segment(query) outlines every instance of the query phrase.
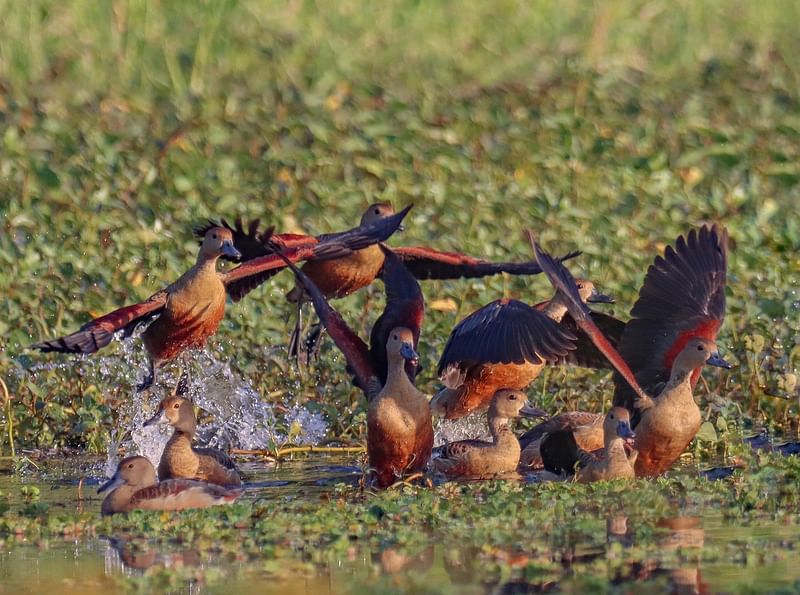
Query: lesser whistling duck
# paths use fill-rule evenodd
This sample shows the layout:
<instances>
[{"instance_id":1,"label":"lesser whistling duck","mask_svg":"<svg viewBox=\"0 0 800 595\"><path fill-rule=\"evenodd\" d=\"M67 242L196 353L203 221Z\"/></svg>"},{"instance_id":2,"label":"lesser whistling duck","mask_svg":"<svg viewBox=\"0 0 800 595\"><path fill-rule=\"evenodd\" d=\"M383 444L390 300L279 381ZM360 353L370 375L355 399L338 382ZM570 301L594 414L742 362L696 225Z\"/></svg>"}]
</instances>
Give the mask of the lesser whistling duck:
<instances>
[{"instance_id":1,"label":"lesser whistling duck","mask_svg":"<svg viewBox=\"0 0 800 595\"><path fill-rule=\"evenodd\" d=\"M541 454L545 470L558 474L575 474L575 478L578 482L587 483L604 480L631 478L635 477L634 466L637 456L636 449L628 452L624 446L632 445L635 435L630 425L630 415L627 409L620 407L613 407L603 418L603 436L604 442L602 451L590 452L580 448L576 442L574 434L569 430L561 430L552 432L545 437L541 445Z\"/></svg>"},{"instance_id":2,"label":"lesser whistling duck","mask_svg":"<svg viewBox=\"0 0 800 595\"><path fill-rule=\"evenodd\" d=\"M534 261L518 263L510 262L494 263L455 252L445 252L422 246L392 248L393 252L416 279L441 279L474 278L503 273L515 275L533 275L541 273L541 268ZM336 259L308 259L301 268L328 299L344 297L372 283L379 275L384 263L384 253L375 244L364 249ZM232 232L236 243L246 260L269 253L270 248L256 237L252 230L246 230L240 221L232 226L223 220L219 223L210 220L209 226L198 228L195 233L203 233L212 226L222 225ZM286 249L320 241L338 234L328 234L316 237L297 234L273 234L272 240L279 248ZM287 295L287 299L298 307L295 327L290 346L290 352L296 352L302 317L302 304L308 299L301 287L295 286ZM371 204L361 216L361 225L367 225L394 215L395 211L390 203L382 202ZM562 257L563 261L577 256L581 252L572 252Z\"/></svg>"},{"instance_id":3,"label":"lesser whistling duck","mask_svg":"<svg viewBox=\"0 0 800 595\"><path fill-rule=\"evenodd\" d=\"M578 446L582 449L590 452L603 447L603 424L604 418L602 414L579 411L570 411L555 416L538 424L518 438L522 449L520 457L520 466L522 471L541 468L542 462L540 448L543 439L549 434L559 431L570 431L573 435Z\"/></svg>"},{"instance_id":4,"label":"lesser whistling duck","mask_svg":"<svg viewBox=\"0 0 800 595\"><path fill-rule=\"evenodd\" d=\"M545 417L546 413L542 410L532 407L524 392L517 390L501 389L496 392L492 399L488 412L488 424L492 438L491 442L479 440L465 440L448 443L440 448L432 460L432 466L434 470L449 476L480 478L514 472L519 464L520 456L520 444L509 425L509 421L519 416Z\"/></svg>"},{"instance_id":5,"label":"lesser whistling duck","mask_svg":"<svg viewBox=\"0 0 800 595\"><path fill-rule=\"evenodd\" d=\"M438 364L438 374L445 387L437 393L431 403L434 414L449 419L456 419L488 406L494 393L501 388L523 390L538 377L546 364L566 363L590 367L607 367L607 362L569 317L565 298L557 292L552 299L532 306L515 299L498 299L472 313L456 325L449 338ZM582 300L594 303L610 303L612 299L598 292L592 282L581 279L579 292ZM594 312L597 320L613 337L623 325L613 317Z\"/></svg>"},{"instance_id":6,"label":"lesser whistling duck","mask_svg":"<svg viewBox=\"0 0 800 595\"><path fill-rule=\"evenodd\" d=\"M234 247L232 231L223 227L212 227L205 232L196 264L173 283L141 303L121 308L89 322L70 335L31 346L45 352L92 353L111 342L115 332L122 330L127 337L141 324L151 322L142 336L149 358L149 373L137 389L141 391L151 386L155 378L155 368L188 348L202 346L216 330L224 314L226 295L237 301L274 273L284 268L284 260L272 254L252 259L229 271L218 271L215 264L220 257L237 258L241 253ZM387 238L397 229L408 209L399 214L353 230L313 245L307 244L285 249L284 256L293 262L314 257L341 257ZM271 232L266 232L259 241L268 241Z\"/></svg>"},{"instance_id":7,"label":"lesser whistling duck","mask_svg":"<svg viewBox=\"0 0 800 595\"><path fill-rule=\"evenodd\" d=\"M369 347L347 325L310 278L301 270L288 263L295 273L298 283L310 297L321 322L344 355L358 385L368 397L367 425L367 450L369 463L375 483L380 488L388 487L408 473L424 471L430 458L433 442L433 430L428 397L417 389L413 383L419 363L416 348L424 312L424 301L419 285L392 250L381 245L384 255L384 263L381 274L386 290L386 307L373 327Z\"/></svg>"},{"instance_id":8,"label":"lesser whistling duck","mask_svg":"<svg viewBox=\"0 0 800 595\"><path fill-rule=\"evenodd\" d=\"M704 364L727 368L731 366L718 355L715 340L724 318L727 259L727 232L715 225L691 231L686 237L680 236L650 267L619 342L619 353L592 320L586 307L580 300L569 270L540 249L531 236L531 243L538 261L555 287L570 297L569 304L570 314L616 369L614 405L628 408L637 436L635 447L639 454L635 467L637 476L656 476L670 468L699 430L701 419L692 391Z\"/></svg>"},{"instance_id":9,"label":"lesser whistling duck","mask_svg":"<svg viewBox=\"0 0 800 595\"><path fill-rule=\"evenodd\" d=\"M245 491L240 488L225 488L212 484L189 480L175 479L156 483L156 474L152 464L143 456L131 456L120 461L115 475L98 489L98 493L109 491L102 504L101 511L103 515L127 512L135 509L152 510L181 510L193 508L203 508L211 506L232 503Z\"/></svg>"},{"instance_id":10,"label":"lesser whistling duck","mask_svg":"<svg viewBox=\"0 0 800 595\"><path fill-rule=\"evenodd\" d=\"M180 395L177 388L175 393L164 398L160 403L155 415L144 423L145 426L157 424L169 424L175 429L173 435L165 446L158 467L158 476L161 481L169 479L192 479L225 486L237 486L242 484L234 462L223 452L217 449L193 447L192 443L196 432L197 422L192 401Z\"/></svg>"}]
</instances>

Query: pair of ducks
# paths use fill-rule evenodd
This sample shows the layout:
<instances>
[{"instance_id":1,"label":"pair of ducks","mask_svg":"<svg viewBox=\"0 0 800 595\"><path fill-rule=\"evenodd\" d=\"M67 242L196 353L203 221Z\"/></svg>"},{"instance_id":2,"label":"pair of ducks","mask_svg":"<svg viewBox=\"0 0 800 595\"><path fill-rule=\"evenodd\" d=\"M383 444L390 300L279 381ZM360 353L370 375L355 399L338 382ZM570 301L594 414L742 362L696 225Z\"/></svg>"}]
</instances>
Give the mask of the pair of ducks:
<instances>
[{"instance_id":1,"label":"pair of ducks","mask_svg":"<svg viewBox=\"0 0 800 595\"><path fill-rule=\"evenodd\" d=\"M375 203L362 216L359 226L344 232L322 235L317 237L299 234L274 234L272 227L261 233L258 219L246 226L239 220L232 226L224 220L196 229L202 239L196 264L176 281L143 302L127 306L90 321L70 335L32 345L43 352L92 353L109 344L117 332L129 337L140 325L149 325L141 336L148 355L148 373L137 389L146 390L154 382L157 368L176 357L186 349L203 347L209 337L215 333L224 315L226 298L236 302L284 268L284 257L293 262L306 261L303 268L328 298L343 297L368 285L378 278L384 266L384 252L379 244L398 230L411 207L407 207L397 214L389 203ZM503 272L516 275L541 273L536 262L512 263L493 263L461 254L417 246L397 248L393 250L416 278L423 279L445 279L479 277ZM298 303L298 312L293 341L297 341L301 320L302 305L308 298L299 286L286 295L289 301ZM244 261L238 266L228 271L217 271L217 263L219 259ZM570 258L580 253L571 253L562 258ZM283 254L279 259L276 249Z\"/></svg>"},{"instance_id":2,"label":"pair of ducks","mask_svg":"<svg viewBox=\"0 0 800 595\"><path fill-rule=\"evenodd\" d=\"M536 308L515 300L499 300L484 307L458 324L450 338L438 368L447 387L434 398L432 406L447 415L477 409L501 389L521 390L539 374L545 363L577 363L615 368L615 408L606 419L605 455L589 457L575 448L562 449L588 469L581 478L628 476L631 467L638 476L657 476L670 468L698 432L702 418L691 394L703 364L730 367L718 354L714 340L724 318L727 257L727 233L716 226L704 226L682 237L651 265L628 323L592 312L585 304L596 292L589 282L575 282L567 269L531 241L537 261L555 287L557 296ZM387 292L387 307L374 326L369 346L351 331L307 275L287 261L334 341L345 354L348 365L368 399L368 457L377 485L384 488L408 473L424 471L432 451L431 409L426 396L414 387L418 361L416 350L425 305L418 284L396 257L386 254L382 276ZM439 465L463 474L481 473L484 467L498 469L494 450L507 443L504 467L515 467L520 455L505 433L493 431L494 443L463 442L443 450L463 460ZM631 439L619 419L635 427L635 455L627 455L617 441ZM600 326L611 331L607 338Z\"/></svg>"},{"instance_id":3,"label":"pair of ducks","mask_svg":"<svg viewBox=\"0 0 800 595\"><path fill-rule=\"evenodd\" d=\"M109 491L101 507L102 514L106 515L138 509L157 510L180 510L188 508L200 508L233 502L243 493L240 477L233 461L223 452L212 448L199 448L192 445L197 423L192 401L182 396L179 383L175 393L162 400L155 415L143 425L168 424L174 428L174 433L165 446L158 468L159 483L156 483L156 472L149 460L140 456L129 457L121 461L114 476L100 488L97 492Z\"/></svg>"}]
</instances>

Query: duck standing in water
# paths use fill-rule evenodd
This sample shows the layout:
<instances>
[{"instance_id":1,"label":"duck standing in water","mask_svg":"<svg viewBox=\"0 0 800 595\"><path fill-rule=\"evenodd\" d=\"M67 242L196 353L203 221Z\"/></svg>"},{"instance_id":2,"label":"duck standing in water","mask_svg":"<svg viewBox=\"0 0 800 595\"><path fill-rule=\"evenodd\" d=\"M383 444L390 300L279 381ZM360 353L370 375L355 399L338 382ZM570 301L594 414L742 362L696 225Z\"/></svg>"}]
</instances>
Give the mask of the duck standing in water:
<instances>
[{"instance_id":1,"label":"duck standing in water","mask_svg":"<svg viewBox=\"0 0 800 595\"><path fill-rule=\"evenodd\" d=\"M124 336L130 336L139 325L150 323L142 336L149 358L149 373L138 387L139 391L149 388L155 380L155 368L174 358L187 348L204 346L208 337L215 333L224 315L226 295L237 301L275 271L284 268L284 260L272 254L252 259L229 271L217 271L216 264L220 257L238 258L241 254L234 246L231 230L221 227L212 227L205 232L196 264L171 285L141 303L121 308L87 323L77 333L31 346L45 352L92 353L110 343L117 331L124 330ZM387 218L311 246L300 246L286 250L284 256L293 262L313 257L340 257L388 238L399 226L407 210L395 216ZM271 231L262 235L262 241L268 241Z\"/></svg>"},{"instance_id":2,"label":"duck standing in water","mask_svg":"<svg viewBox=\"0 0 800 595\"><path fill-rule=\"evenodd\" d=\"M161 401L155 415L144 423L145 426L167 423L175 429L173 435L165 446L158 467L158 476L161 481L180 478L197 480L224 486L241 486L241 479L234 463L225 453L217 449L194 447L192 443L196 432L197 424L193 403L176 392Z\"/></svg>"},{"instance_id":3,"label":"duck standing in water","mask_svg":"<svg viewBox=\"0 0 800 595\"><path fill-rule=\"evenodd\" d=\"M457 419L488 406L496 391L503 388L523 390L538 377L546 365L565 363L587 367L608 367L608 361L589 341L567 313L566 298L557 291L552 299L533 306L514 299L496 300L477 310L458 323L452 332L444 349L438 365L438 374L445 387L434 396L431 405L434 414L449 419ZM589 280L578 280L580 299L591 303L611 303L612 299L598 292ZM612 317L598 313L591 313L596 321L612 336L618 336L623 324Z\"/></svg>"},{"instance_id":4,"label":"duck standing in water","mask_svg":"<svg viewBox=\"0 0 800 595\"><path fill-rule=\"evenodd\" d=\"M488 424L492 438L491 442L479 440L466 440L449 443L439 448L439 456L432 459L432 469L451 477L485 478L514 472L519 464L520 456L520 443L508 424L510 420L520 416L537 417L546 417L544 410L533 408L524 393L517 390L501 389L496 392L492 399L488 413Z\"/></svg>"},{"instance_id":5,"label":"duck standing in water","mask_svg":"<svg viewBox=\"0 0 800 595\"><path fill-rule=\"evenodd\" d=\"M455 252L445 252L422 246L392 248L393 253L416 279L423 280L438 279L475 278L503 273L515 275L535 275L541 273L541 269L535 261L494 263ZM372 245L338 258L309 258L301 268L326 298L331 299L344 297L370 284L379 277L385 261L384 251L377 245ZM195 233L203 234L213 227L220 226L227 228L233 235L235 244L240 248L246 260L272 253L272 249L267 243L260 241L252 230L247 230L239 221L233 226L223 220L219 223L211 221L208 226L198 228ZM279 249L288 250L336 238L338 234L327 234L316 237L299 234L273 234L271 241ZM302 320L302 305L310 299L302 286L296 285L286 296L288 301L297 304L297 317L289 351L296 354ZM361 226L366 226L397 215L389 202L371 204L361 216ZM573 252L561 257L565 260L577 256L581 252ZM316 339L311 339L311 349Z\"/></svg>"},{"instance_id":6,"label":"duck standing in water","mask_svg":"<svg viewBox=\"0 0 800 595\"><path fill-rule=\"evenodd\" d=\"M568 430L552 432L545 437L541 445L541 456L546 470L559 475L569 475L573 473L577 482L588 483L604 480L635 478L634 464L638 454L636 450L626 451L626 445L632 446L635 436L630 426L630 415L626 408L613 407L604 418L603 426L604 446L601 451L589 452L579 447L572 432Z\"/></svg>"},{"instance_id":7,"label":"duck standing in water","mask_svg":"<svg viewBox=\"0 0 800 595\"><path fill-rule=\"evenodd\" d=\"M195 508L204 508L212 506L232 503L245 491L240 488L225 488L215 485L191 480L175 479L156 483L156 474L152 464L143 456L131 456L120 461L115 475L98 489L98 493L109 492L102 503L101 512L104 516L131 511L135 509L171 511Z\"/></svg>"},{"instance_id":8,"label":"duck standing in water","mask_svg":"<svg viewBox=\"0 0 800 595\"><path fill-rule=\"evenodd\" d=\"M369 346L348 327L341 317L330 305L323 294L306 274L291 263L286 263L295 273L298 283L309 296L322 323L345 357L356 382L368 398L367 423L367 453L372 476L378 488L388 487L406 475L424 471L427 467L433 444L433 429L428 397L413 386L419 363L416 349L424 313L424 302L421 290L416 280L388 247L380 246L384 253L384 263L381 274L386 290L386 307L373 326Z\"/></svg>"},{"instance_id":9,"label":"duck standing in water","mask_svg":"<svg viewBox=\"0 0 800 595\"><path fill-rule=\"evenodd\" d=\"M663 257L658 257L648 270L646 278L618 344L619 353L593 322L589 311L580 299L574 280L566 268L539 248L531 236L531 242L538 261L555 287L570 298L568 302L570 314L616 369L614 405L628 408L636 435L634 447L639 453L635 466L637 476L657 476L669 469L680 456L699 430L702 418L692 393L703 365L731 368L729 364L719 356L715 340L724 318L727 259L727 232L715 225L702 227L676 239L675 248L668 247Z\"/></svg>"}]
</instances>

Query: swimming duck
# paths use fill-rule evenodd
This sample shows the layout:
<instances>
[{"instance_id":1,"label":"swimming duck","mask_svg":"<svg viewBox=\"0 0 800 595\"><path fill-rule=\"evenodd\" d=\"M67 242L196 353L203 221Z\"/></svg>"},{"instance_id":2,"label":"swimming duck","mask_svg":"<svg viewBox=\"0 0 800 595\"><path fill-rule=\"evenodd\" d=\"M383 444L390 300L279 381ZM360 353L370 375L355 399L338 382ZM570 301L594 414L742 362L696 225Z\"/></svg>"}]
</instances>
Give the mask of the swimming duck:
<instances>
[{"instance_id":1,"label":"swimming duck","mask_svg":"<svg viewBox=\"0 0 800 595\"><path fill-rule=\"evenodd\" d=\"M488 406L494 393L501 388L523 390L537 378L547 364L565 363L587 367L608 367L606 359L589 341L567 313L566 299L557 292L552 299L532 306L515 299L496 300L477 310L458 323L451 333L438 364L438 374L445 387L434 396L431 405L434 414L449 419L456 419ZM610 303L612 298L598 292L591 281L581 279L578 283L581 300L592 303ZM599 313L591 314L612 338L618 335L625 324L612 317Z\"/></svg>"},{"instance_id":2,"label":"swimming duck","mask_svg":"<svg viewBox=\"0 0 800 595\"><path fill-rule=\"evenodd\" d=\"M77 332L61 338L32 345L43 352L92 353L111 342L116 332L122 330L125 337L130 336L139 325L150 323L141 336L149 357L149 373L138 387L139 392L149 387L154 383L156 368L191 347L201 347L216 330L224 314L227 295L236 302L274 272L284 267L284 261L273 254L252 259L229 271L221 272L215 267L219 257L238 258L241 253L234 247L232 231L223 227L211 227L205 233L196 264L173 283L141 303L124 307L88 322ZM395 216L387 218L318 243L286 249L284 256L294 261L315 257L340 257L385 239L396 230L408 209ZM267 242L272 232L266 232L260 240Z\"/></svg>"},{"instance_id":3,"label":"swimming duck","mask_svg":"<svg viewBox=\"0 0 800 595\"><path fill-rule=\"evenodd\" d=\"M393 252L416 279L441 279L474 278L501 273L516 275L535 275L542 271L534 261L518 263L510 262L494 263L455 252L445 252L422 246L392 248ZM303 272L310 278L326 298L331 299L344 297L370 284L378 278L384 264L384 252L375 244L340 258L309 258L302 267ZM239 222L232 226L224 220L220 223L210 221L208 226L198 228L195 233L202 234L212 227L221 225L233 232L236 245L240 246L245 259L268 254L271 248L265 243L257 240L252 230L248 230ZM270 240L284 250L309 243L313 244L335 237L339 234L327 234L316 237L297 234L274 234ZM287 300L297 304L297 318L290 346L290 353L297 353L297 344L302 323L302 304L309 300L301 286L295 286L287 295ZM396 215L394 209L389 202L372 203L361 216L361 225L365 226ZM577 256L581 252L573 252L561 257L565 260Z\"/></svg>"},{"instance_id":4,"label":"swimming duck","mask_svg":"<svg viewBox=\"0 0 800 595\"><path fill-rule=\"evenodd\" d=\"M192 442L196 432L197 422L192 402L179 394L172 394L162 400L155 415L144 423L145 426L160 424L168 424L175 428L173 435L165 446L158 467L158 476L161 481L168 479L192 479L224 486L240 486L241 481L234 462L224 453L218 449L193 447Z\"/></svg>"},{"instance_id":5,"label":"swimming duck","mask_svg":"<svg viewBox=\"0 0 800 595\"><path fill-rule=\"evenodd\" d=\"M541 250L531 236L531 243L538 261L555 287L569 297L569 313L616 369L614 405L628 408L637 437L634 447L639 453L635 467L637 476L657 476L670 468L695 436L701 424L701 414L691 393L704 364L730 369L730 365L719 356L715 339L724 318L727 257L727 232L716 225L690 231L686 237L680 236L649 269L635 305L618 343L619 353L594 323L588 310L581 300L569 271L561 264Z\"/></svg>"},{"instance_id":6,"label":"swimming duck","mask_svg":"<svg viewBox=\"0 0 800 595\"><path fill-rule=\"evenodd\" d=\"M553 431L541 442L541 456L546 470L558 474L575 474L575 480L583 484L603 480L631 478L635 477L634 466L638 454L635 449L627 453L625 444L632 445L635 435L630 425L630 415L627 409L620 407L614 407L604 416L603 427L604 444L602 451L589 452L579 447L572 432L568 430Z\"/></svg>"},{"instance_id":7,"label":"swimming duck","mask_svg":"<svg viewBox=\"0 0 800 595\"><path fill-rule=\"evenodd\" d=\"M105 516L137 509L152 510L180 510L194 508L203 508L211 506L232 503L244 492L243 488L231 489L192 480L176 479L156 483L156 474L152 464L143 456L131 456L120 461L115 475L98 489L98 493L109 491L102 504L101 513Z\"/></svg>"},{"instance_id":8,"label":"swimming duck","mask_svg":"<svg viewBox=\"0 0 800 595\"><path fill-rule=\"evenodd\" d=\"M416 351L424 310L424 303L419 284L389 247L381 246L384 256L384 263L381 274L386 290L386 307L372 328L369 348L348 326L327 301L324 295L304 272L287 261L287 265L294 271L298 283L309 296L322 323L338 347L344 354L357 386L363 390L368 399L367 422L367 453L372 477L378 488L388 487L407 474L424 471L430 458L433 442L433 430L428 397L413 385L420 360Z\"/></svg>"},{"instance_id":9,"label":"swimming duck","mask_svg":"<svg viewBox=\"0 0 800 595\"><path fill-rule=\"evenodd\" d=\"M476 440L465 440L449 443L437 449L439 456L432 459L432 469L449 476L455 476L479 478L514 472L519 464L520 456L520 444L509 425L509 421L519 416L546 417L546 412L531 406L524 392L517 390L501 389L496 392L492 399L488 413L488 424L492 438L491 442Z\"/></svg>"}]
</instances>

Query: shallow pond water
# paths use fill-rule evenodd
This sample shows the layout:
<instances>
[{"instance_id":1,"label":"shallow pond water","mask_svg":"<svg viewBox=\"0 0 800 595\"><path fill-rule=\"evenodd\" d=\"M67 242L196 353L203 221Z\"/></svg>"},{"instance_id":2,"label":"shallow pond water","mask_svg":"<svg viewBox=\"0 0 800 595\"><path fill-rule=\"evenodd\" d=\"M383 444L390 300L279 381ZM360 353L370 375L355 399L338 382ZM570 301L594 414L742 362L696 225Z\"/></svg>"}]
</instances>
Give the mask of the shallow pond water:
<instances>
[{"instance_id":1,"label":"shallow pond water","mask_svg":"<svg viewBox=\"0 0 800 595\"><path fill-rule=\"evenodd\" d=\"M0 593L78 592L88 594L135 588L181 593L302 593L421 592L492 593L618 591L689 593L794 590L800 587L800 520L797 515L767 513L733 517L720 509L687 503L676 506L675 515L656 518L646 511L606 512L586 502L576 504L576 515L561 526L529 530L525 543L509 543L502 535L483 532L476 521L475 533L454 541L445 531L428 531L424 524L417 528L423 535L389 540L346 539L335 547L316 549L291 538L287 547L254 556L252 544L220 550L211 544L109 532L102 528L86 537L60 536L0 535ZM264 507L336 501L342 490L356 490L362 474L356 460L321 457L273 466L250 462L243 467L249 484L244 502ZM49 505L48 514L99 513L100 498L95 492L101 473L101 461L77 459L47 466L34 474L0 475L0 490L13 510L32 498L30 487L39 488L38 503ZM79 477L87 477L79 489Z\"/></svg>"}]
</instances>

